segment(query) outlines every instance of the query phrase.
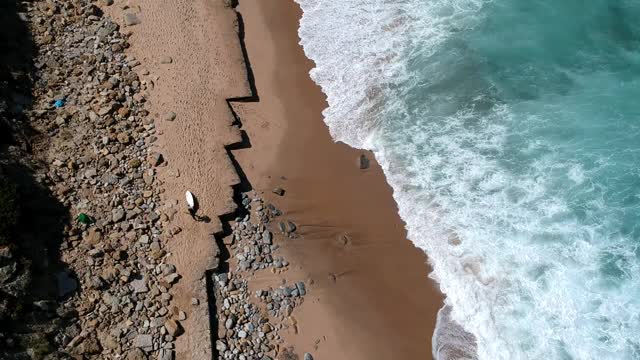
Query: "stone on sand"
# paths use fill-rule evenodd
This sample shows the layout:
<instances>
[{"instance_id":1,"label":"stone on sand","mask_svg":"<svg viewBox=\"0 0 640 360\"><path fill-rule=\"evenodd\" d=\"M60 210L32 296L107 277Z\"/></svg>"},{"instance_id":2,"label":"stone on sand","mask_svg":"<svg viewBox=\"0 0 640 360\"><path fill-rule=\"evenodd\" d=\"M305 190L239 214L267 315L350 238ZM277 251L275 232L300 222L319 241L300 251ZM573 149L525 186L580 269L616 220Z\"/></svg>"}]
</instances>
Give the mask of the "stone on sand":
<instances>
[{"instance_id":1,"label":"stone on sand","mask_svg":"<svg viewBox=\"0 0 640 360\"><path fill-rule=\"evenodd\" d=\"M370 165L370 161L366 155L365 154L361 154L358 160L359 168L363 170L366 169L368 169Z\"/></svg>"},{"instance_id":2,"label":"stone on sand","mask_svg":"<svg viewBox=\"0 0 640 360\"><path fill-rule=\"evenodd\" d=\"M163 115L163 120L168 121L173 121L175 120L177 116L175 112L171 111L169 111Z\"/></svg>"},{"instance_id":3,"label":"stone on sand","mask_svg":"<svg viewBox=\"0 0 640 360\"><path fill-rule=\"evenodd\" d=\"M140 21L136 14L132 13L125 13L124 16L124 21L126 26L131 26L135 25L140 24Z\"/></svg>"}]
</instances>

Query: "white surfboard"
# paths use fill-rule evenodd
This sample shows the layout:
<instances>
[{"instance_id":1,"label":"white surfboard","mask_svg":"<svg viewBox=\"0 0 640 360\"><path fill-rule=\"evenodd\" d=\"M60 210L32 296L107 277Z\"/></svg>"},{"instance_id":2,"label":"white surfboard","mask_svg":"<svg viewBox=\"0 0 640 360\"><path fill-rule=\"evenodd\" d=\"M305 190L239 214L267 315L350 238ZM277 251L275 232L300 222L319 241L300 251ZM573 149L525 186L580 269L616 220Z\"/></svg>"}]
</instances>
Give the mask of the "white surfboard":
<instances>
[{"instance_id":1,"label":"white surfboard","mask_svg":"<svg viewBox=\"0 0 640 360\"><path fill-rule=\"evenodd\" d=\"M185 196L186 196L186 200L189 208L193 210L195 205L195 200L193 195L190 191L186 191Z\"/></svg>"}]
</instances>

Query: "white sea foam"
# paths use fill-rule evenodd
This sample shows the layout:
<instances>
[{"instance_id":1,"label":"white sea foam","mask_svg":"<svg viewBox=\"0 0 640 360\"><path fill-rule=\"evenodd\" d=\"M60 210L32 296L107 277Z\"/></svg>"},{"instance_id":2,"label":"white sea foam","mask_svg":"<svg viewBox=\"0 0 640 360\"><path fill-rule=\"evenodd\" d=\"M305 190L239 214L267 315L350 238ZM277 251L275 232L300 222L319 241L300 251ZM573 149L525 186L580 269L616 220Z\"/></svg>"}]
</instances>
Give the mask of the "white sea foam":
<instances>
[{"instance_id":1,"label":"white sea foam","mask_svg":"<svg viewBox=\"0 0 640 360\"><path fill-rule=\"evenodd\" d=\"M437 321L432 341L433 351L432 351L434 359L477 360L476 353L477 351L474 337L468 333L457 323L450 318L451 306L444 306L438 313Z\"/></svg>"},{"instance_id":2,"label":"white sea foam","mask_svg":"<svg viewBox=\"0 0 640 360\"><path fill-rule=\"evenodd\" d=\"M432 91L429 99L417 97L418 105L409 104L416 89L426 92L446 85L472 88L463 72L452 80L443 75L450 68L465 69L463 48L451 58L437 58L433 56L452 35L477 25L486 1L449 0L350 0L297 0L304 12L299 32L305 52L316 64L310 75L327 96L329 106L323 113L334 139L374 151L393 189L401 217L406 223L410 240L428 254L435 272L431 274L447 297L434 338L434 354L445 360L453 347L467 355L472 341L454 325L459 324L476 339L478 359L628 359L639 358L640 308L640 271L634 249L606 231L606 222L581 222L570 209L574 205L558 194L558 177L571 180L561 191L572 192L576 187L589 185L590 170L572 162L561 163L552 155L563 150L541 138L533 138L517 151L526 154L536 154L524 169L510 169L522 163L504 153L513 134L514 110L482 94L466 94L464 107L446 91ZM613 285L601 278L603 255L611 258L612 267L627 277ZM616 219L594 198L592 208L601 209L584 216ZM414 76L416 67L433 77L429 82ZM416 108L438 116L424 117ZM514 160L506 165L498 159ZM541 121L531 117L531 125Z\"/></svg>"}]
</instances>

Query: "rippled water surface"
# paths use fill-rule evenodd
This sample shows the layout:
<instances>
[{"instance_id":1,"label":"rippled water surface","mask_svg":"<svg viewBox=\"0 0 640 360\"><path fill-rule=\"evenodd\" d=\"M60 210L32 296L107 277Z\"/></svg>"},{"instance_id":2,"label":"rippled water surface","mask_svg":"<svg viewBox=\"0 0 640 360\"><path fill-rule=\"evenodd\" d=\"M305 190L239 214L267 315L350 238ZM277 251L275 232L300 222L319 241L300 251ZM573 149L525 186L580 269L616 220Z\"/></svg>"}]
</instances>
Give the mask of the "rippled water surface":
<instances>
[{"instance_id":1,"label":"rippled water surface","mask_svg":"<svg viewBox=\"0 0 640 360\"><path fill-rule=\"evenodd\" d=\"M374 151L384 169L412 241L429 255L436 279L447 296L447 307L441 314L433 353L441 359L462 357L488 359L640 359L640 150L640 1L620 0L562 1L482 0L297 0L305 11L299 32L306 54L317 64L310 74L328 96L329 107L323 112L334 139Z\"/></svg>"}]
</instances>

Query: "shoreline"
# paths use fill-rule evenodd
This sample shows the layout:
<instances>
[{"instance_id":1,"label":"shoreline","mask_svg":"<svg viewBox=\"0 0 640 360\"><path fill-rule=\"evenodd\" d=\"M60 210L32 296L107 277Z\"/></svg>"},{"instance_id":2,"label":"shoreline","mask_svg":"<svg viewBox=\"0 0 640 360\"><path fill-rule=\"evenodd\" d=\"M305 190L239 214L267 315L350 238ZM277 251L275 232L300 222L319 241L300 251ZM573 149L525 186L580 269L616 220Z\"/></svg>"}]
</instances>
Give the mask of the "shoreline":
<instances>
[{"instance_id":1,"label":"shoreline","mask_svg":"<svg viewBox=\"0 0 640 360\"><path fill-rule=\"evenodd\" d=\"M427 276L431 271L425 254L409 241L392 196L392 191L372 154L333 141L320 113L326 106L325 96L307 74L313 64L303 53L297 33L301 10L295 2L258 3L244 0L237 8L244 20L246 46L260 99L259 103L239 105L237 111L254 146L236 155L239 162L256 189L262 190L265 198L284 210L286 215L299 226L301 237L283 244L282 250L293 264L303 264L291 276L306 277L316 281L309 291L313 299L304 303L299 311L298 319L301 333L284 338L295 347L307 348L320 338L325 339L314 353L320 358L382 359L395 358L431 358L431 340L443 299L434 281ZM357 161L362 153L371 160L370 169L360 170ZM272 194L270 189L281 186L287 193L282 197Z\"/></svg>"}]
</instances>

